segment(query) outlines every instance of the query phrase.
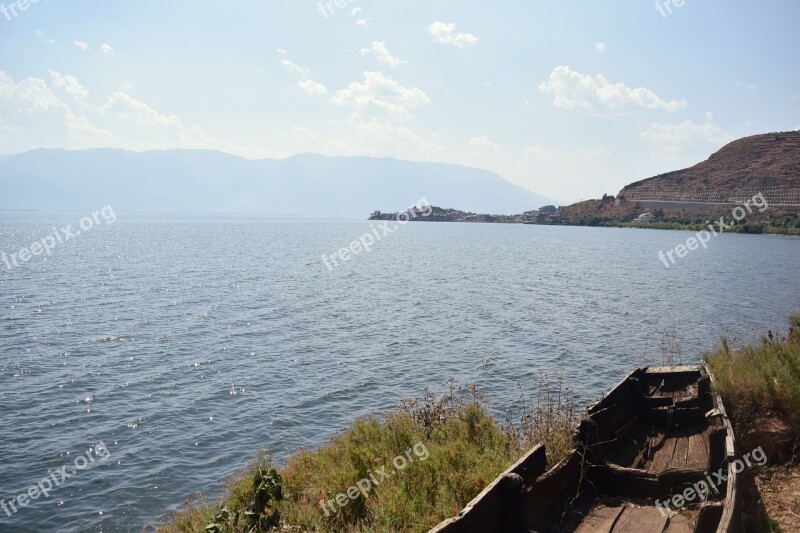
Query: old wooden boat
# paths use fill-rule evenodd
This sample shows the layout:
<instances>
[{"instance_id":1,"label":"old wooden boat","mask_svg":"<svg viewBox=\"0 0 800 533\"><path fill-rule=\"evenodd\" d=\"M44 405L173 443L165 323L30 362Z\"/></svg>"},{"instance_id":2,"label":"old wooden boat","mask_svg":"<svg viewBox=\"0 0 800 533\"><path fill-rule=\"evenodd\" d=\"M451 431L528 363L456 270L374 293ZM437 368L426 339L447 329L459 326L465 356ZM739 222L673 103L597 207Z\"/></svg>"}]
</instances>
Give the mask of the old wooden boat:
<instances>
[{"instance_id":1,"label":"old wooden boat","mask_svg":"<svg viewBox=\"0 0 800 533\"><path fill-rule=\"evenodd\" d=\"M637 532L709 532L732 533L741 531L741 503L737 484L742 462L736 460L736 447L732 427L719 396L711 390L712 377L703 365L636 369L590 409L575 432L573 452L547 472L544 446L537 446L495 480L458 515L434 528L431 533L544 532Z\"/></svg>"}]
</instances>

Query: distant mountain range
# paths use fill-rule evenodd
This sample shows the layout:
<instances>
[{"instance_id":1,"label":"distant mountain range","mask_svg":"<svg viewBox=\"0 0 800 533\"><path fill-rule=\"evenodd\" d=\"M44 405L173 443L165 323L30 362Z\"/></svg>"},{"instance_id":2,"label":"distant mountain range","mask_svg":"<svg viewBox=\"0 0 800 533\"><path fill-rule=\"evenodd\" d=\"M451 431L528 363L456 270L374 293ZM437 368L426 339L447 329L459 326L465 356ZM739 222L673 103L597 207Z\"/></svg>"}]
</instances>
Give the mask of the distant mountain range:
<instances>
[{"instance_id":1,"label":"distant mountain range","mask_svg":"<svg viewBox=\"0 0 800 533\"><path fill-rule=\"evenodd\" d=\"M490 213L513 213L526 211L555 202L520 187L489 171L455 165L403 161L389 158L333 157L305 154L279 160L272 159L250 160L219 152L202 150L178 150L135 152L113 149L70 151L59 149L40 149L0 160L0 209L32 209L46 211L88 211L110 203L117 212L147 212L257 214L336 218L365 218L376 209L391 211L401 210L424 197L432 204L457 206L471 211Z\"/></svg>"}]
</instances>

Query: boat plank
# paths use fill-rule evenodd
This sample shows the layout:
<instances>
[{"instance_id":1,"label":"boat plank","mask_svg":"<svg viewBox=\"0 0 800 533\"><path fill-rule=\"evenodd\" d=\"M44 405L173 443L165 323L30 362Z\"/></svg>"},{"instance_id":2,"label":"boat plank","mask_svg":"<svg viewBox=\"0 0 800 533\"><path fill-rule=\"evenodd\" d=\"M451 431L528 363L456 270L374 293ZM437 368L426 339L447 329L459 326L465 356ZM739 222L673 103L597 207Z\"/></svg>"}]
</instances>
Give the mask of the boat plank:
<instances>
[{"instance_id":1,"label":"boat plank","mask_svg":"<svg viewBox=\"0 0 800 533\"><path fill-rule=\"evenodd\" d=\"M689 436L688 451L686 463L686 468L701 470L709 470L708 442L707 437L704 439L705 432L700 432Z\"/></svg>"},{"instance_id":2,"label":"boat plank","mask_svg":"<svg viewBox=\"0 0 800 533\"><path fill-rule=\"evenodd\" d=\"M614 506L610 506L599 504L592 508L592 509L577 529L573 533L611 533L620 516L626 508L622 505Z\"/></svg>"},{"instance_id":3,"label":"boat plank","mask_svg":"<svg viewBox=\"0 0 800 533\"><path fill-rule=\"evenodd\" d=\"M668 469L672 461L673 456L675 452L676 443L676 439L669 436L657 450L656 450L652 461L648 468L648 472L658 474Z\"/></svg>"},{"instance_id":4,"label":"boat plank","mask_svg":"<svg viewBox=\"0 0 800 533\"><path fill-rule=\"evenodd\" d=\"M654 507L640 507L628 506L621 515L612 531L615 533L639 533L646 532L659 533L663 532L667 525L669 518L663 515Z\"/></svg>"},{"instance_id":5,"label":"boat plank","mask_svg":"<svg viewBox=\"0 0 800 533\"><path fill-rule=\"evenodd\" d=\"M649 375L658 374L664 374L668 375L675 374L686 374L697 375L700 371L700 367L697 365L685 365L683 366L672 366L650 367L645 370L645 373Z\"/></svg>"},{"instance_id":6,"label":"boat plank","mask_svg":"<svg viewBox=\"0 0 800 533\"><path fill-rule=\"evenodd\" d=\"M630 432L629 437L619 440L608 455L608 463L615 464L624 467L637 467L643 464L643 455L648 448L650 439L647 428L641 423L635 430Z\"/></svg>"},{"instance_id":7,"label":"boat plank","mask_svg":"<svg viewBox=\"0 0 800 533\"><path fill-rule=\"evenodd\" d=\"M666 434L662 431L654 430L649 437L646 449L643 452L643 459L642 468L649 467L654 459L656 451L662 447L667 438Z\"/></svg>"},{"instance_id":8,"label":"boat plank","mask_svg":"<svg viewBox=\"0 0 800 533\"><path fill-rule=\"evenodd\" d=\"M682 469L686 466L689 443L689 438L686 436L675 437L676 444L672 459L669 464L667 469Z\"/></svg>"},{"instance_id":9,"label":"boat plank","mask_svg":"<svg viewBox=\"0 0 800 533\"><path fill-rule=\"evenodd\" d=\"M574 450L573 453L540 477L528 487L524 505L527 523L536 524L555 506L560 506L566 510L570 497L576 493L582 474L582 457Z\"/></svg>"},{"instance_id":10,"label":"boat plank","mask_svg":"<svg viewBox=\"0 0 800 533\"><path fill-rule=\"evenodd\" d=\"M669 521L664 533L694 533L695 529L683 516L679 514L675 514L669 518Z\"/></svg>"}]
</instances>

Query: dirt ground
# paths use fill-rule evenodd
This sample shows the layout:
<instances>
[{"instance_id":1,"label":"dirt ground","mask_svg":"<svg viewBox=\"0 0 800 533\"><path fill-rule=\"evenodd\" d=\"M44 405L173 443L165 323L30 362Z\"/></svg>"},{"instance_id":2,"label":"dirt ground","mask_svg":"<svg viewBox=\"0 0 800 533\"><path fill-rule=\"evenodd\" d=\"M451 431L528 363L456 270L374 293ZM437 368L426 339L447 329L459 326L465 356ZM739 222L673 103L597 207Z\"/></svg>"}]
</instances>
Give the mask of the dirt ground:
<instances>
[{"instance_id":1,"label":"dirt ground","mask_svg":"<svg viewBox=\"0 0 800 533\"><path fill-rule=\"evenodd\" d=\"M800 532L800 465L791 464L785 466L769 468L759 472L756 476L756 482L768 515L771 520L779 525L781 532Z\"/></svg>"}]
</instances>

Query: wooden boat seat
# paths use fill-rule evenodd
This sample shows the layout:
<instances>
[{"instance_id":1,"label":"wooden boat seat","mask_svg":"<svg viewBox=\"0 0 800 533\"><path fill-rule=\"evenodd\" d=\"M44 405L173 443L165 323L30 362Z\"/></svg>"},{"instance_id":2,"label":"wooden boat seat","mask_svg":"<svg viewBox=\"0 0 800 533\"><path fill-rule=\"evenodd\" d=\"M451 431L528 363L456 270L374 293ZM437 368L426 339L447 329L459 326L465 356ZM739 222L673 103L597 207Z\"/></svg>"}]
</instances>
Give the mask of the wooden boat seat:
<instances>
[{"instance_id":1,"label":"wooden boat seat","mask_svg":"<svg viewBox=\"0 0 800 533\"><path fill-rule=\"evenodd\" d=\"M567 515L560 531L564 533L620 533L624 532L639 533L645 531L649 532L692 533L694 529L683 515L672 515L658 510L652 502L623 500L605 497L599 497L585 491L576 502L574 506Z\"/></svg>"},{"instance_id":2,"label":"wooden boat seat","mask_svg":"<svg viewBox=\"0 0 800 533\"><path fill-rule=\"evenodd\" d=\"M675 428L665 432L664 428L654 428L640 421L631 435L612 449L607 458L607 462L628 468L640 469L650 473L659 474L671 469L692 470L701 472L710 470L710 443L709 430L712 426L705 424L693 427Z\"/></svg>"},{"instance_id":3,"label":"wooden boat seat","mask_svg":"<svg viewBox=\"0 0 800 533\"><path fill-rule=\"evenodd\" d=\"M622 499L596 495L590 491L583 491L561 521L555 522L543 521L534 528L534 532L556 531L563 533L689 533L715 531L722 509L719 503L704 504L691 513L668 513L654 505L652 501L636 499Z\"/></svg>"}]
</instances>

